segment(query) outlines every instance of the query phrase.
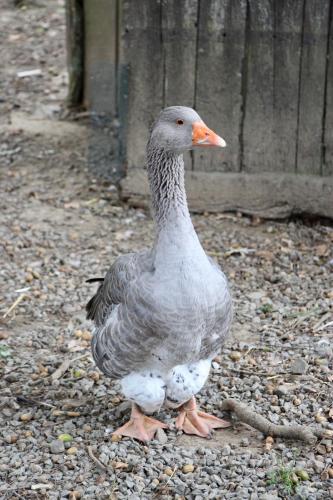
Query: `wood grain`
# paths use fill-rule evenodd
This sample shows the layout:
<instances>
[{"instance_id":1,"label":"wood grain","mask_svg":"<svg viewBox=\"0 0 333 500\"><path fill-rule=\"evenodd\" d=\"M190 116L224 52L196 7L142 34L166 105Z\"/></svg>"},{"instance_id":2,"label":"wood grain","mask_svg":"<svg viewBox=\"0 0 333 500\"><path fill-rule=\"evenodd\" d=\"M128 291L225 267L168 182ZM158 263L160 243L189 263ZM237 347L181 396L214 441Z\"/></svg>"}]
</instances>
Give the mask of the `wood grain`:
<instances>
[{"instance_id":1,"label":"wood grain","mask_svg":"<svg viewBox=\"0 0 333 500\"><path fill-rule=\"evenodd\" d=\"M196 51L197 34L198 0L164 0L162 3L162 36L165 77L164 86L164 106L180 105L194 107L195 79Z\"/></svg>"},{"instance_id":2,"label":"wood grain","mask_svg":"<svg viewBox=\"0 0 333 500\"><path fill-rule=\"evenodd\" d=\"M85 32L84 85L84 100L87 107L95 112L116 115L116 87L117 75L116 71L117 47L116 10L117 0L84 0L84 28Z\"/></svg>"},{"instance_id":3,"label":"wood grain","mask_svg":"<svg viewBox=\"0 0 333 500\"><path fill-rule=\"evenodd\" d=\"M249 0L248 29L246 43L246 67L245 71L246 79L246 103L244 111L243 138L243 160L242 169L246 172L255 172L275 169L276 164L272 153L274 146L273 121L274 85L274 44L273 40L274 28L274 13L273 0Z\"/></svg>"},{"instance_id":4,"label":"wood grain","mask_svg":"<svg viewBox=\"0 0 333 500\"><path fill-rule=\"evenodd\" d=\"M225 139L228 145L223 155L223 159L214 152L194 152L194 170L207 171L238 171L240 167L240 150L239 137L241 124L242 108L242 62L244 54L246 10L246 0L206 0L200 2L196 84L195 108L210 128L214 130Z\"/></svg>"},{"instance_id":5,"label":"wood grain","mask_svg":"<svg viewBox=\"0 0 333 500\"><path fill-rule=\"evenodd\" d=\"M279 173L275 174L271 172L256 174L209 172L189 172L185 173L187 193L190 209L199 212L209 211L213 212L232 211L237 211L266 218L282 218L297 214L310 214L333 218L333 177L324 177ZM132 169L128 176L121 181L123 199L127 201L134 206L148 205L150 196L146 172L141 169Z\"/></svg>"},{"instance_id":6,"label":"wood grain","mask_svg":"<svg viewBox=\"0 0 333 500\"><path fill-rule=\"evenodd\" d=\"M161 4L155 0L143 0L139 2L131 0L124 0L120 2L119 55L123 65L129 65L127 132L127 158L128 168L143 166L145 162L145 146L148 138L149 128L163 106L163 82L164 78L161 21Z\"/></svg>"},{"instance_id":7,"label":"wood grain","mask_svg":"<svg viewBox=\"0 0 333 500\"><path fill-rule=\"evenodd\" d=\"M162 0L162 32L164 77L163 100L163 107L175 105L194 107L195 97L196 61L197 39L198 0ZM185 168L192 171L192 155L185 155Z\"/></svg>"},{"instance_id":8,"label":"wood grain","mask_svg":"<svg viewBox=\"0 0 333 500\"><path fill-rule=\"evenodd\" d=\"M294 172L295 168L297 137L299 80L301 56L303 9L304 0L280 0L274 3L273 72L273 112L272 150L267 152L271 157L268 167L273 171Z\"/></svg>"},{"instance_id":9,"label":"wood grain","mask_svg":"<svg viewBox=\"0 0 333 500\"><path fill-rule=\"evenodd\" d=\"M71 107L81 106L83 96L83 84L84 78L83 74L84 62L84 39L83 0L66 0L66 22L67 26L66 35L67 57L67 62L69 82L68 87L67 104Z\"/></svg>"},{"instance_id":10,"label":"wood grain","mask_svg":"<svg viewBox=\"0 0 333 500\"><path fill-rule=\"evenodd\" d=\"M324 146L322 172L324 176L333 176L333 7L331 4L330 15L330 20L329 37L327 47L327 53L326 84L325 108L324 141Z\"/></svg>"},{"instance_id":11,"label":"wood grain","mask_svg":"<svg viewBox=\"0 0 333 500\"><path fill-rule=\"evenodd\" d=\"M329 6L330 0L306 0L305 7L302 47L299 106L299 116L297 164L297 172L304 174L321 174L322 149L322 140L325 94L326 58L328 28L329 24Z\"/></svg>"}]
</instances>

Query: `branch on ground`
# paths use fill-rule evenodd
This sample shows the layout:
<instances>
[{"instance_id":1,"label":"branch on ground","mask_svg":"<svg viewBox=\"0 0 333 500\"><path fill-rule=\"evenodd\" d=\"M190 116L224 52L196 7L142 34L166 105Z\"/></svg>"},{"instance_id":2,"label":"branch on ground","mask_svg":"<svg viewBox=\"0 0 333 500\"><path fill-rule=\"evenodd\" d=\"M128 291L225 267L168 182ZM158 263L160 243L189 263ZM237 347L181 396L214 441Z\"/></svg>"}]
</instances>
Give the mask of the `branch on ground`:
<instances>
[{"instance_id":1,"label":"branch on ground","mask_svg":"<svg viewBox=\"0 0 333 500\"><path fill-rule=\"evenodd\" d=\"M227 399L222 402L222 410L234 413L241 422L246 424L263 433L265 436L278 437L286 439L291 439L303 441L309 444L315 444L318 438L320 439L325 437L325 430L321 429L297 424L283 425L277 425L270 422L270 421L254 411L244 404L232 399Z\"/></svg>"}]
</instances>

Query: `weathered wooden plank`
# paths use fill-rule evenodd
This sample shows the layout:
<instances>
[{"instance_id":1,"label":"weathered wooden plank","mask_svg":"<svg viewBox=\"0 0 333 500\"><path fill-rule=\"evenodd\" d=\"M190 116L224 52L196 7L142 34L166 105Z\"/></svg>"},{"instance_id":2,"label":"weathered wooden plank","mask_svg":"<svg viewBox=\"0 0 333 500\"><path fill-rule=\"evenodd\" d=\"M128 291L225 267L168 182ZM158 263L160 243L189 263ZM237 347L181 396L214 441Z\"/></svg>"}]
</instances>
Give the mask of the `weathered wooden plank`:
<instances>
[{"instance_id":1,"label":"weathered wooden plank","mask_svg":"<svg viewBox=\"0 0 333 500\"><path fill-rule=\"evenodd\" d=\"M297 154L297 172L307 174L321 174L322 147L322 133L323 127L325 83L327 39L329 20L329 6L330 0L306 0L305 5L302 52L299 104L299 120Z\"/></svg>"},{"instance_id":2,"label":"weathered wooden plank","mask_svg":"<svg viewBox=\"0 0 333 500\"><path fill-rule=\"evenodd\" d=\"M209 127L213 129L226 140L228 146L224 151L221 160L221 153L196 151L194 155L194 169L202 171L238 171L240 167L239 139L241 122L242 94L241 82L242 66L244 51L246 11L246 0L206 0L200 2L196 86L195 106L200 115Z\"/></svg>"},{"instance_id":3,"label":"weathered wooden plank","mask_svg":"<svg viewBox=\"0 0 333 500\"><path fill-rule=\"evenodd\" d=\"M297 214L310 214L333 218L333 177L324 177L280 173L274 174L273 172L256 174L209 172L193 172L187 171L185 175L187 194L190 210L200 212L209 211L213 212L230 211L238 211L259 216L265 218L281 218ZM147 206L149 202L149 191L146 172L139 168L130 170L129 176L121 182L123 198L134 206Z\"/></svg>"},{"instance_id":4,"label":"weathered wooden plank","mask_svg":"<svg viewBox=\"0 0 333 500\"><path fill-rule=\"evenodd\" d=\"M163 101L164 106L180 105L185 106L194 107L195 93L196 63L197 37L198 0L162 0L162 34L164 66L164 78ZM192 170L192 156L185 154L185 168Z\"/></svg>"},{"instance_id":5,"label":"weathered wooden plank","mask_svg":"<svg viewBox=\"0 0 333 500\"><path fill-rule=\"evenodd\" d=\"M161 25L161 3L157 0L141 0L140 2L132 0L122 0L120 4L119 49L120 64L129 67L127 130L127 160L129 168L143 166L145 161L145 148L148 137L148 127L154 120L163 106L163 80L164 76Z\"/></svg>"},{"instance_id":6,"label":"weathered wooden plank","mask_svg":"<svg viewBox=\"0 0 333 500\"><path fill-rule=\"evenodd\" d=\"M82 105L83 89L84 47L84 32L83 9L83 0L66 0L66 34L67 56L67 61L69 81L68 88L67 104L71 107Z\"/></svg>"},{"instance_id":7,"label":"weathered wooden plank","mask_svg":"<svg viewBox=\"0 0 333 500\"><path fill-rule=\"evenodd\" d=\"M333 175L333 7L331 4L330 13L330 23L329 36L327 50L328 58L327 56L326 90L325 107L326 115L325 113L324 136L324 146L322 172L323 176Z\"/></svg>"},{"instance_id":8,"label":"weathered wooden plank","mask_svg":"<svg viewBox=\"0 0 333 500\"><path fill-rule=\"evenodd\" d=\"M244 77L245 97L243 131L242 130L243 156L242 169L247 172L255 172L275 169L275 163L272 153L274 145L273 125L274 55L274 43L273 39L274 27L274 11L273 0L248 0L249 9L248 16L248 25L246 43L246 56L244 66Z\"/></svg>"},{"instance_id":9,"label":"weathered wooden plank","mask_svg":"<svg viewBox=\"0 0 333 500\"><path fill-rule=\"evenodd\" d=\"M84 0L85 57L84 64L84 103L93 112L88 144L88 164L91 171L95 174L115 182L120 178L122 167L119 161L119 147L116 127L114 127L114 120L117 115L117 0Z\"/></svg>"},{"instance_id":10,"label":"weathered wooden plank","mask_svg":"<svg viewBox=\"0 0 333 500\"><path fill-rule=\"evenodd\" d=\"M85 69L84 78L84 89L85 103L88 108L96 112L116 115L116 89L117 75L116 71L117 51L117 39L116 18L117 0L84 0L84 22L85 38L84 42L85 50L85 56L84 65Z\"/></svg>"},{"instance_id":11,"label":"weathered wooden plank","mask_svg":"<svg viewBox=\"0 0 333 500\"><path fill-rule=\"evenodd\" d=\"M197 34L198 0L164 0L162 3L162 34L164 58L165 79L164 80L164 106L180 105L194 107L196 54Z\"/></svg>"},{"instance_id":12,"label":"weathered wooden plank","mask_svg":"<svg viewBox=\"0 0 333 500\"><path fill-rule=\"evenodd\" d=\"M298 112L298 103L300 60L302 39L303 9L304 0L280 0L274 3L273 71L273 135L272 150L267 152L271 157L270 161L265 168L267 170L293 172L296 168L296 155Z\"/></svg>"}]
</instances>

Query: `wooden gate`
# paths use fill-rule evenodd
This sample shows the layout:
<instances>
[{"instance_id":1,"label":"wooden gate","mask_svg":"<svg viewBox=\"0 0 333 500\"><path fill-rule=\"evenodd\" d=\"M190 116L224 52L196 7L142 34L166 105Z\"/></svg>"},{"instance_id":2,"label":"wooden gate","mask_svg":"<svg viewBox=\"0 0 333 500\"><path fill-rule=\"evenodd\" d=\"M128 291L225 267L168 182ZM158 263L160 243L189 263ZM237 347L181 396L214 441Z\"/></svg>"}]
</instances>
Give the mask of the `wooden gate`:
<instances>
[{"instance_id":1,"label":"wooden gate","mask_svg":"<svg viewBox=\"0 0 333 500\"><path fill-rule=\"evenodd\" d=\"M333 217L333 34L332 0L69 0L69 33L71 33L77 5L81 7L83 42L83 101L103 125L92 128L92 162L97 170L102 157L106 158L105 170L127 176L122 181L123 195L134 203L146 199L148 191L144 166L145 148L150 125L162 107L176 104L194 107L209 126L225 138L229 147L224 151L196 152L187 157L187 189L191 208L195 210L238 210L270 217L281 217L294 213L304 212ZM71 55L75 46L69 43Z\"/></svg>"}]
</instances>

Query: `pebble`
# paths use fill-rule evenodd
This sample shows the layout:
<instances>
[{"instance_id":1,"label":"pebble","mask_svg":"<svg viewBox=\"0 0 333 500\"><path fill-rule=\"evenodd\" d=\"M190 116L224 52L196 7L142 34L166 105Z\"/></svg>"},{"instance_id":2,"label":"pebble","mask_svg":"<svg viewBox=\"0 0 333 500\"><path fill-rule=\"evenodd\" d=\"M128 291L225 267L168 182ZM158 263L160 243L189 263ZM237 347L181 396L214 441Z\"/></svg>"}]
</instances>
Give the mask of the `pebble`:
<instances>
[{"instance_id":1,"label":"pebble","mask_svg":"<svg viewBox=\"0 0 333 500\"><path fill-rule=\"evenodd\" d=\"M235 362L239 361L241 359L242 355L239 351L232 351L229 355L230 359Z\"/></svg>"},{"instance_id":2,"label":"pebble","mask_svg":"<svg viewBox=\"0 0 333 500\"><path fill-rule=\"evenodd\" d=\"M191 473L194 471L194 465L192 464L185 464L182 468L182 470L184 474Z\"/></svg>"},{"instance_id":3,"label":"pebble","mask_svg":"<svg viewBox=\"0 0 333 500\"><path fill-rule=\"evenodd\" d=\"M32 414L28 413L29 414L24 414L20 415L20 420L23 422L29 422L33 418Z\"/></svg>"},{"instance_id":4,"label":"pebble","mask_svg":"<svg viewBox=\"0 0 333 500\"><path fill-rule=\"evenodd\" d=\"M292 361L289 368L290 372L294 374L301 375L306 373L308 369L308 365L306 361L302 358L296 358L296 359Z\"/></svg>"},{"instance_id":5,"label":"pebble","mask_svg":"<svg viewBox=\"0 0 333 500\"><path fill-rule=\"evenodd\" d=\"M71 447L67 449L67 454L70 455L74 455L76 454L78 450L77 447Z\"/></svg>"},{"instance_id":6,"label":"pebble","mask_svg":"<svg viewBox=\"0 0 333 500\"><path fill-rule=\"evenodd\" d=\"M51 441L50 446L50 450L52 454L56 454L63 453L65 450L64 442L58 439L56 440Z\"/></svg>"},{"instance_id":7,"label":"pebble","mask_svg":"<svg viewBox=\"0 0 333 500\"><path fill-rule=\"evenodd\" d=\"M169 467L166 467L164 470L164 474L166 474L168 476L172 476L174 474L174 470Z\"/></svg>"},{"instance_id":8,"label":"pebble","mask_svg":"<svg viewBox=\"0 0 333 500\"><path fill-rule=\"evenodd\" d=\"M221 451L222 456L229 456L231 453L231 447L229 445L225 445L225 447L224 445Z\"/></svg>"},{"instance_id":9,"label":"pebble","mask_svg":"<svg viewBox=\"0 0 333 500\"><path fill-rule=\"evenodd\" d=\"M156 438L159 442L161 444L166 444L168 440L168 438L165 432L162 428L158 428L156 432Z\"/></svg>"},{"instance_id":10,"label":"pebble","mask_svg":"<svg viewBox=\"0 0 333 500\"><path fill-rule=\"evenodd\" d=\"M303 469L296 469L296 471L295 471L297 475L301 480L305 481L309 480L309 476L307 472Z\"/></svg>"},{"instance_id":11,"label":"pebble","mask_svg":"<svg viewBox=\"0 0 333 500\"><path fill-rule=\"evenodd\" d=\"M8 444L12 444L16 443L18 439L18 435L16 434L6 434L4 438L5 440Z\"/></svg>"}]
</instances>

